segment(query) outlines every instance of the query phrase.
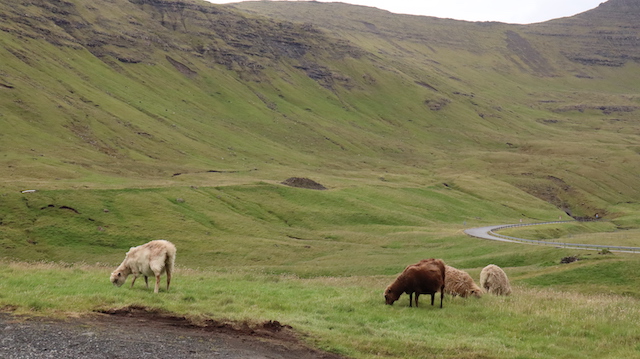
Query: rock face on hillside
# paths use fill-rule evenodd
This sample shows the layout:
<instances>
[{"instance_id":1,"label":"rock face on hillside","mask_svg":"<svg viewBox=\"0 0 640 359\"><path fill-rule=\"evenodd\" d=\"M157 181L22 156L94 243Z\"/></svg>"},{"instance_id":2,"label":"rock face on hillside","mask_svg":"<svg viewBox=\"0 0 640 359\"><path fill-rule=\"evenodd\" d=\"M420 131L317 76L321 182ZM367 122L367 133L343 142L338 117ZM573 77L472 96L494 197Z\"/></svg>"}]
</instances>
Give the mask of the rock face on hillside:
<instances>
[{"instance_id":1,"label":"rock face on hillside","mask_svg":"<svg viewBox=\"0 0 640 359\"><path fill-rule=\"evenodd\" d=\"M635 23L638 28L638 17L640 14L640 0L609 0L601 3L597 8L583 13L576 16L578 18L591 19L597 21L609 21L611 25L624 21L629 23L631 25Z\"/></svg>"},{"instance_id":2,"label":"rock face on hillside","mask_svg":"<svg viewBox=\"0 0 640 359\"><path fill-rule=\"evenodd\" d=\"M240 12L205 2L174 0L114 0L118 7L132 15L125 17L110 14L113 5L99 2L32 0L8 9L2 16L2 22L16 24L12 28L0 26L2 30L12 32L21 37L45 40L54 45L87 50L112 66L111 57L122 63L138 63L155 64L158 60L153 54L168 51L175 53L195 54L212 65L222 65L237 72L247 80L261 81L265 79L260 73L266 68L290 62L327 88L340 82L334 80L343 77L336 70L316 64L318 59L329 58L361 57L365 52L347 41L327 38L323 33L310 24L297 24L245 16ZM174 57L167 57L168 61L179 71L189 77L198 73L186 63ZM43 14L36 17L23 15L29 13Z\"/></svg>"},{"instance_id":3,"label":"rock face on hillside","mask_svg":"<svg viewBox=\"0 0 640 359\"><path fill-rule=\"evenodd\" d=\"M554 20L530 27L530 33L536 33L548 37L550 41L558 39L567 38L563 52L568 59L581 65L592 66L621 67L629 61L640 62L640 5L640 0L610 0L600 4L597 8L585 12L572 17ZM567 35L571 35L570 39Z\"/></svg>"},{"instance_id":4,"label":"rock face on hillside","mask_svg":"<svg viewBox=\"0 0 640 359\"><path fill-rule=\"evenodd\" d=\"M517 59L515 64L523 70L542 76L557 76L550 64L556 62L541 53L556 47L573 63L589 66L621 66L630 61L640 61L640 0L609 0L594 9L575 16L524 26L509 25L493 22L465 22L421 16L392 15L384 11L373 8L359 8L345 4L306 3L253 2L239 3L234 6L260 15L311 23L315 26L340 33L347 31L354 33L372 34L394 43L399 51L410 51L394 41L400 40L428 44L435 53L438 47L469 51L474 53L488 51L487 39L500 32L509 50L505 55ZM348 14L351 22L336 14L339 7L339 14ZM402 26L397 26L401 17Z\"/></svg>"}]
</instances>

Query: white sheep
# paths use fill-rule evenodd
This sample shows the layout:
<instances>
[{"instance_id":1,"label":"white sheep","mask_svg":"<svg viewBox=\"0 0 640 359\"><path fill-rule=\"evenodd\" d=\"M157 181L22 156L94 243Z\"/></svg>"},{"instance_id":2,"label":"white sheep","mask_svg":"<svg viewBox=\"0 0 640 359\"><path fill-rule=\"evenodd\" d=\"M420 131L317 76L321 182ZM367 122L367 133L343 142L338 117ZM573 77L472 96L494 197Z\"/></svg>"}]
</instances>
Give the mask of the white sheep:
<instances>
[{"instance_id":1,"label":"white sheep","mask_svg":"<svg viewBox=\"0 0 640 359\"><path fill-rule=\"evenodd\" d=\"M171 242L164 240L155 240L142 245L132 248L127 252L124 260L116 270L111 273L110 279L114 286L121 287L131 273L134 277L131 284L132 288L136 279L142 275L145 279L146 286L148 289L148 276L155 276L156 282L154 292L159 293L160 276L166 272L167 276L167 291L169 291L170 282L174 267L176 252L176 248Z\"/></svg>"},{"instance_id":2,"label":"white sheep","mask_svg":"<svg viewBox=\"0 0 640 359\"><path fill-rule=\"evenodd\" d=\"M447 265L445 267L445 292L453 296L459 296L464 297L473 296L480 298L483 292L481 288L477 286L471 276L466 272Z\"/></svg>"},{"instance_id":3,"label":"white sheep","mask_svg":"<svg viewBox=\"0 0 640 359\"><path fill-rule=\"evenodd\" d=\"M497 295L507 295L511 294L511 287L508 278L506 274L500 267L496 265L490 264L482 269L480 276L480 285L483 289L489 293Z\"/></svg>"}]
</instances>

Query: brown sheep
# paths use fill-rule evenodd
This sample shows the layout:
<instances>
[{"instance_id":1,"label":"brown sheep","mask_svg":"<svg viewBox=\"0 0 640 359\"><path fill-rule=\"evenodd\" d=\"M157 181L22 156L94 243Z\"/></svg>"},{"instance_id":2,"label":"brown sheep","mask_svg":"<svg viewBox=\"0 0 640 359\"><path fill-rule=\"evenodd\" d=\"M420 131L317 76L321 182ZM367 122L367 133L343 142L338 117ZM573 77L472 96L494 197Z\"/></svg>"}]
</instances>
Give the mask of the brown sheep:
<instances>
[{"instance_id":1,"label":"brown sheep","mask_svg":"<svg viewBox=\"0 0 640 359\"><path fill-rule=\"evenodd\" d=\"M445 264L441 259L433 259L423 260L416 264L407 266L403 272L396 278L396 280L387 287L384 293L386 304L391 305L404 293L409 294L410 307L412 307L412 298L414 292L415 294L415 304L418 308L418 299L420 294L431 294L431 305L433 306L436 292L440 291L441 295L441 299L440 308L442 308L445 284Z\"/></svg>"},{"instance_id":2,"label":"brown sheep","mask_svg":"<svg viewBox=\"0 0 640 359\"><path fill-rule=\"evenodd\" d=\"M447 265L445 267L446 274L445 277L445 292L453 296L459 296L463 297L474 296L478 298L482 297L483 290L479 287L478 287L470 275L466 272Z\"/></svg>"},{"instance_id":3,"label":"brown sheep","mask_svg":"<svg viewBox=\"0 0 640 359\"><path fill-rule=\"evenodd\" d=\"M160 276L166 272L167 276L167 291L169 291L170 282L174 267L176 252L176 248L171 242L164 240L155 240L142 245L132 248L127 252L124 260L121 264L111 275L110 280L114 285L119 287L123 285L130 274L134 276L131 285L132 288L136 280L140 275L144 276L147 289L149 287L148 282L148 276L155 276L156 282L154 292L159 293Z\"/></svg>"},{"instance_id":4,"label":"brown sheep","mask_svg":"<svg viewBox=\"0 0 640 359\"><path fill-rule=\"evenodd\" d=\"M507 295L511 294L511 287L508 278L506 274L501 268L496 265L490 264L482 269L480 276L480 285L483 289L489 293L497 295Z\"/></svg>"}]
</instances>

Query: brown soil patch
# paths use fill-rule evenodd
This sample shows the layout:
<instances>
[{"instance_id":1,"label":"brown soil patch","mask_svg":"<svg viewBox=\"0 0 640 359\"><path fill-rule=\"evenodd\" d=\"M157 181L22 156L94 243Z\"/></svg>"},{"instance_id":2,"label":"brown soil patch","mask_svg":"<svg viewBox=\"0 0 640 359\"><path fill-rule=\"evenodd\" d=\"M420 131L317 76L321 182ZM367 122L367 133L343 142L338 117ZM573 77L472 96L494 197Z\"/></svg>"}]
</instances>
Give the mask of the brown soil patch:
<instances>
[{"instance_id":1,"label":"brown soil patch","mask_svg":"<svg viewBox=\"0 0 640 359\"><path fill-rule=\"evenodd\" d=\"M227 346L239 346L246 350L250 349L258 351L269 357L273 357L286 359L291 358L312 359L345 359L340 355L324 352L305 345L291 326L282 324L274 320L253 323L249 322L226 322L209 319L197 322L188 318L159 310L138 306L129 306L127 307L107 310L100 312L107 315L100 320L115 323L124 323L129 330L136 330L130 325L148 328L169 328L185 335L201 335L206 333L224 341ZM269 352L272 356L267 355Z\"/></svg>"},{"instance_id":2,"label":"brown soil patch","mask_svg":"<svg viewBox=\"0 0 640 359\"><path fill-rule=\"evenodd\" d=\"M227 322L223 322L210 319L197 323L182 316L176 316L170 313L165 312L140 306L129 306L127 307L107 310L100 313L116 317L122 317L129 318L151 322L156 324L189 329L197 329L207 331L223 332L231 334L249 335L258 337L275 338L288 341L296 341L298 340L291 326L283 325L277 321L267 321L260 323L253 323L243 322L239 323Z\"/></svg>"}]
</instances>

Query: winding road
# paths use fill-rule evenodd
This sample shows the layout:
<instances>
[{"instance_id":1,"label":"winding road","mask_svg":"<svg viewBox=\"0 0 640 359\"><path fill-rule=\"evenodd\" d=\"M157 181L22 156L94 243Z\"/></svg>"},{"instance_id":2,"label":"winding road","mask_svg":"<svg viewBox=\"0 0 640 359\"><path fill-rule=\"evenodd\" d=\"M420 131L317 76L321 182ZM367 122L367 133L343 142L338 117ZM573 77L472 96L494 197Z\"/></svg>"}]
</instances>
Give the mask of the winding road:
<instances>
[{"instance_id":1,"label":"winding road","mask_svg":"<svg viewBox=\"0 0 640 359\"><path fill-rule=\"evenodd\" d=\"M561 248L571 248L589 250L603 250L605 249L613 252L636 253L640 253L640 247L632 247L616 246L568 243L564 242L550 241L532 240L506 236L494 233L500 229L525 226L548 224L559 224L575 222L576 221L555 221L553 222L546 222L522 224L506 224L472 228L464 230L467 235L478 238L506 242L521 243L537 245L549 245Z\"/></svg>"}]
</instances>

